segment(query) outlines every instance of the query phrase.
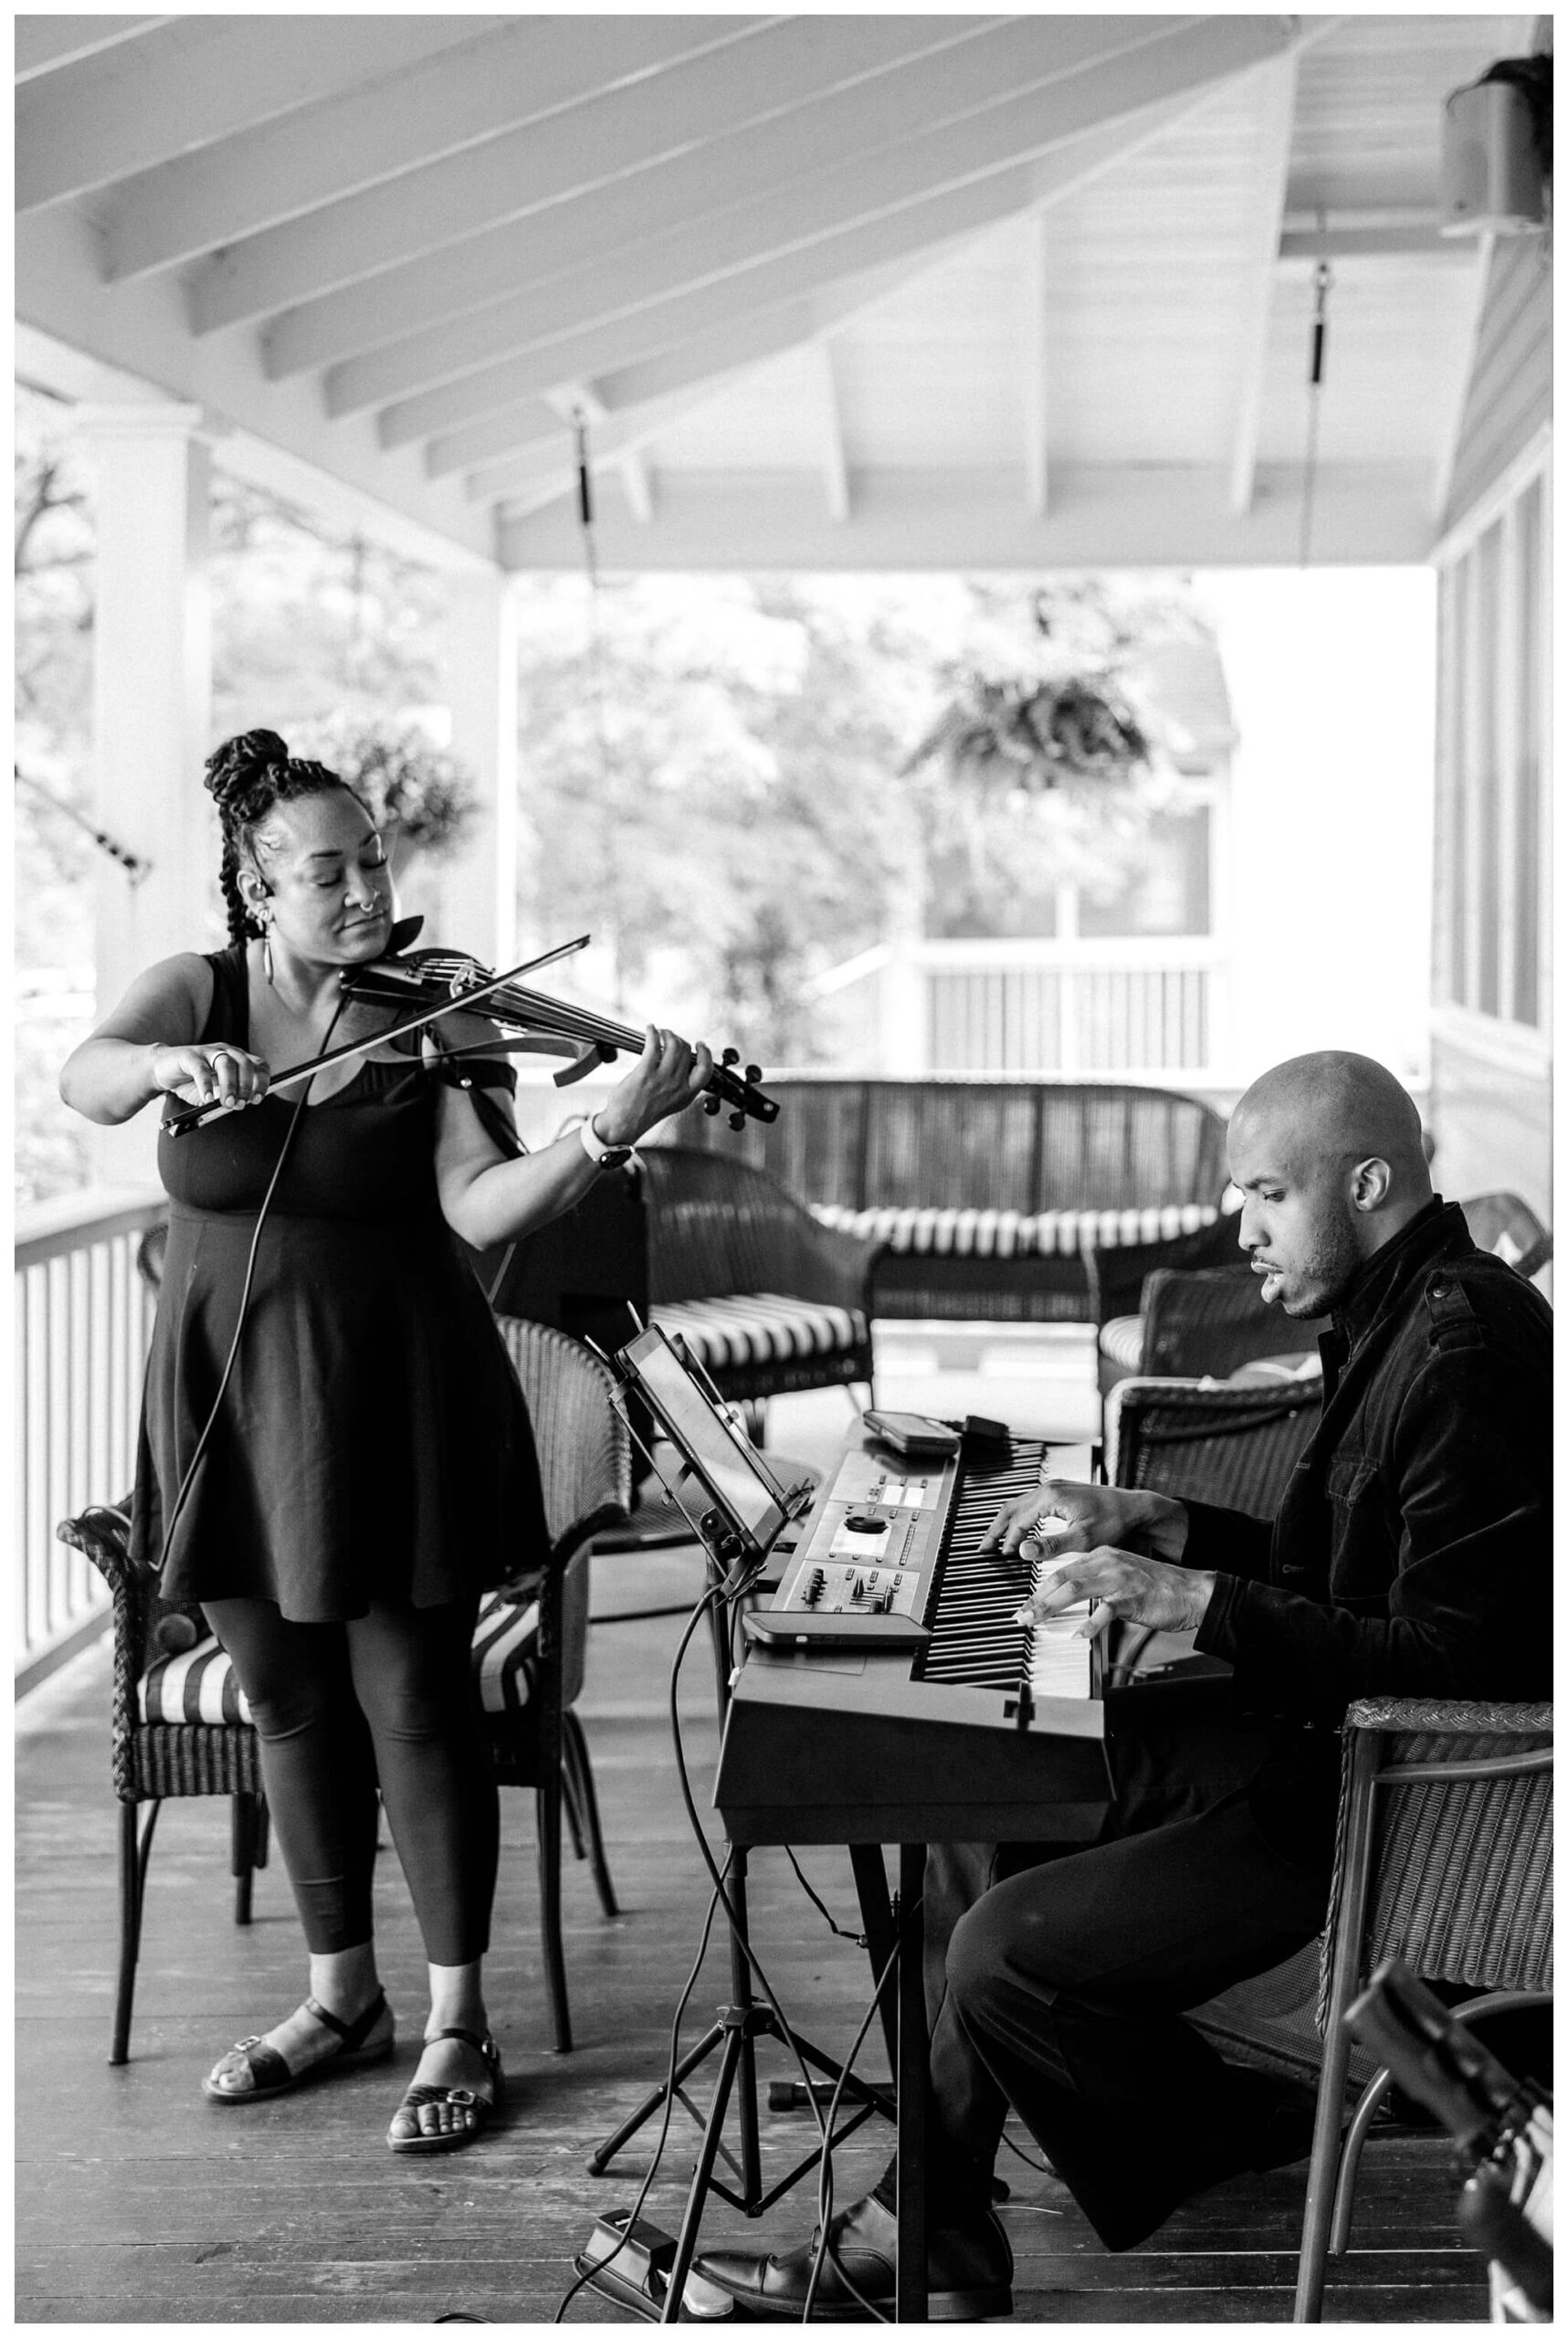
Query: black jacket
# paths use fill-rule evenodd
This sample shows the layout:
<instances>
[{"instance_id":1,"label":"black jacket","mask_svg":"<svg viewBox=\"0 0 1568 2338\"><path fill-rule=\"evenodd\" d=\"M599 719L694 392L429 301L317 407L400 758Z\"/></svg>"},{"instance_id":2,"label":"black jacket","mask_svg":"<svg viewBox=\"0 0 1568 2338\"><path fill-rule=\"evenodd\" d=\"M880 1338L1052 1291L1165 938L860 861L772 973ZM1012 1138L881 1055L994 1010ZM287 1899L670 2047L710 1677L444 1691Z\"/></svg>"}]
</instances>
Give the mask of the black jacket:
<instances>
[{"instance_id":1,"label":"black jacket","mask_svg":"<svg viewBox=\"0 0 1568 2338\"><path fill-rule=\"evenodd\" d=\"M1338 1751L1333 1732L1350 1700L1371 1695L1529 1699L1551 1696L1551 1310L1538 1292L1500 1260L1475 1248L1458 1206L1435 1201L1366 1264L1320 1343L1325 1377L1322 1422L1297 1465L1273 1525L1193 1502L1184 1564L1217 1570L1215 1592L1194 1645L1232 1664L1238 1709L1275 1722L1277 1751L1252 1797L1267 1832L1321 1848L1337 1803Z\"/></svg>"}]
</instances>

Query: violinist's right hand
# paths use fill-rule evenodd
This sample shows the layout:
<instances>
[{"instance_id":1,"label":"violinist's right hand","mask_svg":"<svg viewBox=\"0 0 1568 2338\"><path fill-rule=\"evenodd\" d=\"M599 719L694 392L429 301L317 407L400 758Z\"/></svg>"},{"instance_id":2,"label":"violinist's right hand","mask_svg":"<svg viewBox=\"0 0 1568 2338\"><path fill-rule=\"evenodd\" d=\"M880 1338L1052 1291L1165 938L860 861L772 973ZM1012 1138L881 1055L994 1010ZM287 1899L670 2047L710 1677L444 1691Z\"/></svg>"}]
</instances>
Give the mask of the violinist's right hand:
<instances>
[{"instance_id":1,"label":"violinist's right hand","mask_svg":"<svg viewBox=\"0 0 1568 2338\"><path fill-rule=\"evenodd\" d=\"M226 1042L190 1044L154 1044L151 1050L148 1069L154 1094L168 1093L185 1104L218 1103L235 1110L261 1100L269 1083L269 1067L265 1059Z\"/></svg>"}]
</instances>

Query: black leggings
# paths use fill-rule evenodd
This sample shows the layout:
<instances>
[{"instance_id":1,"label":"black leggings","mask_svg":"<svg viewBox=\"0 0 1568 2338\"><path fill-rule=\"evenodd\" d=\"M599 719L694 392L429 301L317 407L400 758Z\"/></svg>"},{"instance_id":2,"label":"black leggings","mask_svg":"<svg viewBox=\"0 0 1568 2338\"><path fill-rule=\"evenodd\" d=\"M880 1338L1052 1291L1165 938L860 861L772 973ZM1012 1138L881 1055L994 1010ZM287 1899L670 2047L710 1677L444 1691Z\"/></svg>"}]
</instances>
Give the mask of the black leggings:
<instances>
[{"instance_id":1,"label":"black leggings","mask_svg":"<svg viewBox=\"0 0 1568 2338\"><path fill-rule=\"evenodd\" d=\"M285 1619L272 1602L248 1598L205 1602L204 1613L231 1659L258 1734L267 1795L310 1950L327 1954L366 1943L373 1936L372 1893L378 1784L431 1964L466 1964L485 1954L497 1867L499 1817L497 1790L468 1665L477 1600L426 1609L377 1603L365 1617L344 1622L301 1623Z\"/></svg>"}]
</instances>

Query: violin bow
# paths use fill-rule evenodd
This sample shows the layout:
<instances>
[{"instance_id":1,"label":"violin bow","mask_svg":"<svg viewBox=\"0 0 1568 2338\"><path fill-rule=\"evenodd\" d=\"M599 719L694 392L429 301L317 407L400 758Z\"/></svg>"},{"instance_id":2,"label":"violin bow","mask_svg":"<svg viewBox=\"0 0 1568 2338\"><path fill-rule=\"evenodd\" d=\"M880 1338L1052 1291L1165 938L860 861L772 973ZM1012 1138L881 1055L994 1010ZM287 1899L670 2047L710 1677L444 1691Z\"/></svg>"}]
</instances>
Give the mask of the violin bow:
<instances>
[{"instance_id":1,"label":"violin bow","mask_svg":"<svg viewBox=\"0 0 1568 2338\"><path fill-rule=\"evenodd\" d=\"M391 1039L426 1027L455 1013L472 1009L489 995L522 976L583 950L591 937L584 935L466 989L410 1019L357 1041L346 1043L289 1069L269 1080L268 1092L297 1083L327 1067L364 1054ZM205 1103L179 1107L162 1122L162 1132L173 1137L184 1136L227 1109L219 1100L212 1100Z\"/></svg>"}]
</instances>

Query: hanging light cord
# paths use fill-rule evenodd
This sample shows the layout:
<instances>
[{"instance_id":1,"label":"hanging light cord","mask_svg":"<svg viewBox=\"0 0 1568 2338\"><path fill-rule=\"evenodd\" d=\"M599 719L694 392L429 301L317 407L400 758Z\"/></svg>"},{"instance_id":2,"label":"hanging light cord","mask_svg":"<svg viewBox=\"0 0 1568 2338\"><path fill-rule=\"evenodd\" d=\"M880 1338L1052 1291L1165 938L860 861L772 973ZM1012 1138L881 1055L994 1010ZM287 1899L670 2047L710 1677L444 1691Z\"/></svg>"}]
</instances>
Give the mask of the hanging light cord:
<instances>
[{"instance_id":1,"label":"hanging light cord","mask_svg":"<svg viewBox=\"0 0 1568 2338\"><path fill-rule=\"evenodd\" d=\"M618 814L614 789L614 767L608 740L600 576L597 563L586 414L580 405L573 411L577 510L589 595L588 639L590 695L605 800L611 813L604 830L609 901L612 920L613 1002L618 1013L625 1011L621 969L621 875L618 837Z\"/></svg>"},{"instance_id":2,"label":"hanging light cord","mask_svg":"<svg viewBox=\"0 0 1568 2338\"><path fill-rule=\"evenodd\" d=\"M1303 568L1310 566L1317 478L1319 429L1321 396L1325 374L1328 295L1331 283L1331 270L1326 260L1319 260L1313 275L1314 309L1311 329L1308 389L1308 424L1303 475L1300 561Z\"/></svg>"}]
</instances>

